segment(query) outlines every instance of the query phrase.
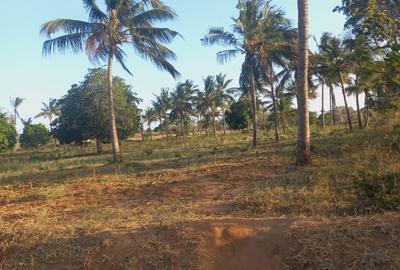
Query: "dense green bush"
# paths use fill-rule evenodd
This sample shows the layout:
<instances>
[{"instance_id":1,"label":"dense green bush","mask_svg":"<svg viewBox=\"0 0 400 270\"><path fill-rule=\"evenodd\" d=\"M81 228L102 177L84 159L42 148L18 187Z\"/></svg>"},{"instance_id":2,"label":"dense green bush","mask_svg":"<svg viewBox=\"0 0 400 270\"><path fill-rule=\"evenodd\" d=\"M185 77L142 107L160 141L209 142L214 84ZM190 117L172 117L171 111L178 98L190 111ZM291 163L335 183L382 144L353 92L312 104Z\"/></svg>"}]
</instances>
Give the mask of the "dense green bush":
<instances>
[{"instance_id":1,"label":"dense green bush","mask_svg":"<svg viewBox=\"0 0 400 270\"><path fill-rule=\"evenodd\" d=\"M17 133L12 125L4 119L0 119L0 152L4 152L12 149L15 145L17 141Z\"/></svg>"},{"instance_id":2,"label":"dense green bush","mask_svg":"<svg viewBox=\"0 0 400 270\"><path fill-rule=\"evenodd\" d=\"M49 132L47 128L42 124L29 124L24 127L22 135L20 137L20 142L22 147L24 148L35 147L39 146L46 145L50 142L51 137Z\"/></svg>"},{"instance_id":3,"label":"dense green bush","mask_svg":"<svg viewBox=\"0 0 400 270\"><path fill-rule=\"evenodd\" d=\"M226 121L230 129L238 130L247 128L249 126L251 119L251 109L249 105L244 102L240 100L238 102L234 102L231 106L229 111L227 112L226 113Z\"/></svg>"}]
</instances>

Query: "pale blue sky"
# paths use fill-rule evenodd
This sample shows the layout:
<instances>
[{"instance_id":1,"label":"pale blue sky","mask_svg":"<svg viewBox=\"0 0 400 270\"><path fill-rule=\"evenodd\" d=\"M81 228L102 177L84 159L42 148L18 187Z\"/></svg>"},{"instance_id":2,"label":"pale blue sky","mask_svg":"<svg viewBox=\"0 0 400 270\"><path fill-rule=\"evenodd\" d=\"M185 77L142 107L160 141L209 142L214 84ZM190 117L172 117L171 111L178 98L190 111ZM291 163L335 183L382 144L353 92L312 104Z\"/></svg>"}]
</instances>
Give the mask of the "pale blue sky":
<instances>
[{"instance_id":1,"label":"pale blue sky","mask_svg":"<svg viewBox=\"0 0 400 270\"><path fill-rule=\"evenodd\" d=\"M80 0L26 0L22 1L8 0L1 0L0 33L1 38L0 49L0 72L1 76L0 107L4 110L10 110L9 97L19 96L27 99L20 108L20 113L23 118L32 117L40 111L42 101L63 96L72 84L81 81L87 70L91 65L84 54L76 55L71 54L63 55L56 55L49 58L42 58L41 49L45 37L39 34L40 26L46 21L57 18L71 18L85 20L87 17ZM216 47L210 48L202 47L200 41L210 26L223 26L228 28L231 24L231 17L237 16L236 0L164 0L167 4L174 8L179 16L178 20L167 25L184 35L184 40L178 39L170 46L178 56L176 66L182 75L182 80L188 78L194 80L198 85L202 86L202 77L209 74L226 73L236 84L240 69L242 59L240 57L228 64L224 65L216 64L216 53L220 48ZM177 83L166 73L160 72L153 66L137 57L128 46L127 51L129 55L127 64L134 74L133 78L118 67L114 74L125 78L127 83L131 84L144 101L141 106L145 108L149 105L154 93L158 93L162 86L172 87ZM337 34L342 33L344 20L342 16L331 11L341 0L310 0L310 34L318 36L325 31ZM295 24L297 13L297 0L275 0L274 4L281 7ZM312 101L311 110L318 110L320 101ZM311 46L315 42L310 40Z\"/></svg>"}]
</instances>

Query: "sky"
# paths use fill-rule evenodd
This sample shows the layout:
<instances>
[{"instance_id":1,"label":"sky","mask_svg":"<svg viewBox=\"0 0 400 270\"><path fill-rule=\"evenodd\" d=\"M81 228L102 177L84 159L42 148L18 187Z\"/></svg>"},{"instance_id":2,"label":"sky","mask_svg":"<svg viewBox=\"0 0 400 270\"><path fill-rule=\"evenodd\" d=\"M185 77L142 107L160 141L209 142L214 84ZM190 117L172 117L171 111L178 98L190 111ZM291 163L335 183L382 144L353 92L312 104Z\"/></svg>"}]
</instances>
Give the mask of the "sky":
<instances>
[{"instance_id":1,"label":"sky","mask_svg":"<svg viewBox=\"0 0 400 270\"><path fill-rule=\"evenodd\" d=\"M86 20L87 16L80 0L26 0L22 1L8 0L0 0L0 9L3 13L0 17L0 35L1 39L0 48L0 111L12 111L9 103L10 97L22 97L26 99L19 109L22 118L34 117L40 110L42 102L46 102L51 98L59 98L66 94L71 85L82 81L87 69L93 67L84 53L76 55L70 54L65 55L57 54L50 57L42 58L42 45L46 37L39 34L40 26L47 21L58 18L62 18ZM197 85L202 86L202 78L208 75L223 73L233 80L232 86L237 86L240 69L243 58L239 57L227 64L221 65L216 62L216 53L222 48L217 46L213 47L202 47L200 40L211 26L222 26L229 30L232 23L231 18L237 16L236 4L238 0L163 0L166 4L172 7L178 15L178 19L165 25L181 33L183 39L178 38L169 46L178 56L175 66L182 75L180 80L193 79ZM162 87L168 87L173 88L177 82L168 73L160 71L151 64L138 57L131 48L125 47L128 54L127 65L133 73L132 77L119 67L115 68L115 74L125 79L128 84L132 85L134 90L143 101L141 108L149 107L154 94L158 94ZM340 35L343 31L344 16L331 12L335 6L339 4L340 0L309 0L310 24L310 34L318 37L324 32L329 32ZM296 26L297 12L297 0L273 0L274 5L281 8ZM313 112L320 110L320 98L311 102L310 108ZM339 106L343 104L339 91L337 97ZM35 119L35 122L42 122L48 124L45 119ZM310 46L315 47L313 39L310 39ZM350 104L354 107L354 100L350 97ZM21 131L21 122L17 128Z\"/></svg>"}]
</instances>

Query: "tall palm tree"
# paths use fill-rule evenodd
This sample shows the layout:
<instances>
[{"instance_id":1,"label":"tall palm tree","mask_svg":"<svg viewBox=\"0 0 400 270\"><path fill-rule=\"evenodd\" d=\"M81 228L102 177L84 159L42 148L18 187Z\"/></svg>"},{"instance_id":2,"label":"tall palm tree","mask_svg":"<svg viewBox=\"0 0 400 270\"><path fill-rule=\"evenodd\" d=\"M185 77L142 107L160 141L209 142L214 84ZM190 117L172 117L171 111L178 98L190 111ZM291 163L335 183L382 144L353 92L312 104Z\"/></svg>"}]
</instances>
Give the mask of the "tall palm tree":
<instances>
[{"instance_id":1,"label":"tall palm tree","mask_svg":"<svg viewBox=\"0 0 400 270\"><path fill-rule=\"evenodd\" d=\"M245 59L242 66L241 83L241 89L248 91L252 101L252 106L253 114L252 118L253 126L253 147L257 146L257 90L262 87L261 82L265 81L265 77L270 77L269 86L274 81L273 70L273 65L281 65L285 56L289 56L289 52L287 44L288 32L290 28L290 23L285 17L281 10L272 7L271 1L261 0L240 0L237 7L239 10L239 17L234 19L233 32L228 32L221 28L216 27L210 29L208 34L203 40L203 45L221 45L228 48L218 53L218 60L223 63L240 54L245 55ZM276 102L274 107L277 112Z\"/></svg>"},{"instance_id":2,"label":"tall palm tree","mask_svg":"<svg viewBox=\"0 0 400 270\"><path fill-rule=\"evenodd\" d=\"M343 45L345 45L339 38L335 37L328 33L324 33L321 38L320 50L324 57L326 61L325 65L330 78L333 83L338 85L341 87L346 110L348 124L351 132L353 128L351 117L347 99L346 88L345 84L348 80L349 65L347 62L349 50Z\"/></svg>"},{"instance_id":3,"label":"tall palm tree","mask_svg":"<svg viewBox=\"0 0 400 270\"><path fill-rule=\"evenodd\" d=\"M374 64L374 57L377 58L379 51L375 51L371 50L366 41L365 37L360 35L353 38L345 39L344 44L348 50L347 61L351 72L355 75L354 84L350 85L347 89L349 93L354 94L356 98L357 112L357 117L359 128L361 129L364 127L360 108L360 102L359 97L360 93L364 92L367 101L368 95L368 89L371 89L374 81L379 81L379 75L377 76L376 68L371 68ZM364 110L368 110L367 102L366 102ZM368 123L365 120L364 123ZM364 115L367 116L367 113Z\"/></svg>"},{"instance_id":4,"label":"tall palm tree","mask_svg":"<svg viewBox=\"0 0 400 270\"><path fill-rule=\"evenodd\" d=\"M194 114L193 102L194 100L194 93L198 92L198 88L193 81L187 80L184 82L178 84L175 90L172 94L172 101L173 107L171 111L171 117L177 121L180 128L180 135L185 138L186 135L186 128L190 119L190 116Z\"/></svg>"},{"instance_id":5,"label":"tall palm tree","mask_svg":"<svg viewBox=\"0 0 400 270\"><path fill-rule=\"evenodd\" d=\"M308 16L308 0L298 0L298 58L297 65L298 63L297 74L297 83L298 117L298 127L297 150L297 155L296 164L303 166L311 163L310 136L310 127L308 93L309 92L308 85L308 73L309 67L308 50L309 52L308 43L308 31L309 27Z\"/></svg>"},{"instance_id":6,"label":"tall palm tree","mask_svg":"<svg viewBox=\"0 0 400 270\"><path fill-rule=\"evenodd\" d=\"M231 79L228 80L226 79L227 75L219 74L215 77L217 92L217 103L221 110L221 112L223 116L223 126L224 136L226 133L226 113L233 101L233 97L228 93L228 88L232 81Z\"/></svg>"},{"instance_id":7,"label":"tall palm tree","mask_svg":"<svg viewBox=\"0 0 400 270\"><path fill-rule=\"evenodd\" d=\"M59 116L60 112L59 107L57 103L57 100L55 99L50 98L48 103L42 102L42 105L41 112L34 117L37 118L42 117L49 120L49 121L50 126L55 116Z\"/></svg>"},{"instance_id":8,"label":"tall palm tree","mask_svg":"<svg viewBox=\"0 0 400 270\"><path fill-rule=\"evenodd\" d=\"M258 52L261 62L263 75L265 82L269 87L270 93L270 97L272 101L272 109L274 117L275 135L275 139L279 140L280 137L279 132L279 109L275 84L279 83L279 77L273 68L278 67L287 71L286 74L290 76L290 73L295 71L293 63L295 63L296 51L296 44L297 30L293 28L289 19L285 17L285 13L281 10L273 7L268 4L264 12L265 14L261 24L261 30L258 37L259 43Z\"/></svg>"},{"instance_id":9,"label":"tall palm tree","mask_svg":"<svg viewBox=\"0 0 400 270\"><path fill-rule=\"evenodd\" d=\"M155 96L156 100L152 102L152 104L156 114L161 128L163 127L166 135L168 139L170 130L169 125L169 113L173 106L172 103L172 99L170 91L166 88L162 88L160 94L161 95Z\"/></svg>"},{"instance_id":10,"label":"tall palm tree","mask_svg":"<svg viewBox=\"0 0 400 270\"><path fill-rule=\"evenodd\" d=\"M207 109L211 116L212 127L213 129L213 134L216 135L216 119L218 107L217 100L217 96L218 94L216 86L215 77L210 75L203 79L204 87L204 96L203 94L204 103Z\"/></svg>"},{"instance_id":11,"label":"tall palm tree","mask_svg":"<svg viewBox=\"0 0 400 270\"><path fill-rule=\"evenodd\" d=\"M257 107L256 100L256 94L257 90L255 69L256 71L258 64L256 53L257 51L257 35L260 30L260 23L264 16L264 9L267 4L264 0L248 0L250 1L239 0L237 7L239 10L239 16L237 19L233 19L234 23L232 32L226 31L220 27L216 27L210 28L208 33L202 40L203 45L207 46L216 45L220 45L228 48L217 53L218 62L225 63L234 57L241 54L246 56L242 68L242 77L245 77L247 82L243 85L250 90L252 101L253 115L252 119L253 125L253 149L257 146L257 124L256 111Z\"/></svg>"},{"instance_id":12,"label":"tall palm tree","mask_svg":"<svg viewBox=\"0 0 400 270\"><path fill-rule=\"evenodd\" d=\"M150 140L152 140L152 132L151 125L156 119L155 111L154 108L147 108L144 112L144 119L147 124L147 129L149 133L150 137Z\"/></svg>"},{"instance_id":13,"label":"tall palm tree","mask_svg":"<svg viewBox=\"0 0 400 270\"><path fill-rule=\"evenodd\" d=\"M12 124L16 127L17 118L20 118L19 114L18 109L21 105L25 99L20 97L10 98L10 105L12 106L13 110L13 115L11 121L12 119Z\"/></svg>"},{"instance_id":14,"label":"tall palm tree","mask_svg":"<svg viewBox=\"0 0 400 270\"><path fill-rule=\"evenodd\" d=\"M131 44L139 55L155 64L159 69L168 71L175 78L180 75L168 60L175 59L175 54L165 46L180 34L172 30L155 26L156 23L172 20L177 16L174 11L159 0L104 0L106 11L101 10L95 0L83 0L84 7L89 12L89 21L84 21L65 19L58 19L45 23L42 27L41 32L47 35L49 40L45 41L43 47L43 55L49 55L57 50L63 53L69 50L75 53L85 50L91 61L95 63L108 62L108 98L110 118L111 137L114 163L121 161L121 156L116 124L113 91L113 64L115 59L129 74L130 72L125 63L126 54L123 49L123 44ZM65 34L54 38L55 32L62 32Z\"/></svg>"}]
</instances>

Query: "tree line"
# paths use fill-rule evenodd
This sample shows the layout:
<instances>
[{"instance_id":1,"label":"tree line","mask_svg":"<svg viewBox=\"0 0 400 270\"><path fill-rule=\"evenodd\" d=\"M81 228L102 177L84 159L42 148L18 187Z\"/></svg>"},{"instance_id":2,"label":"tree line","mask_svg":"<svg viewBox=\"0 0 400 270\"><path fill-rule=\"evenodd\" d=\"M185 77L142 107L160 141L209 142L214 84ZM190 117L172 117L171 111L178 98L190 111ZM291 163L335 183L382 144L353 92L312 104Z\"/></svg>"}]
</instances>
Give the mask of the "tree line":
<instances>
[{"instance_id":1,"label":"tree line","mask_svg":"<svg viewBox=\"0 0 400 270\"><path fill-rule=\"evenodd\" d=\"M200 88L191 79L180 83L173 89L163 88L150 107L141 113L137 107L139 100L121 78L113 78L112 73L114 60L130 73L125 61L124 44L131 43L139 55L155 64L159 69L168 71L175 79L180 75L170 62L176 55L165 46L181 35L174 30L159 27L158 23L172 20L177 16L173 10L160 1L106 0L106 11L101 10L94 0L82 0L89 15L88 21L68 20L54 20L43 25L42 32L50 38L43 45L43 55L70 50L75 53L85 51L94 63L107 62L107 70L97 69L91 70L88 76L101 72L101 91L87 82L90 78L86 77L84 83L72 87L67 96L56 102L47 104L40 116L46 117L54 124L53 132L65 143L71 142L71 138L62 138L66 133L76 141L89 137L96 138L98 142L112 142L114 162L120 160L120 140L126 139L128 134L139 130L143 135L146 128L151 133L153 124L158 123L157 130L167 137L173 134L184 137L191 132L204 130L206 134L216 134L217 125L221 125L225 133L227 128L246 127L253 132L253 148L258 147L258 129L263 126L272 128L277 142L289 126L298 128L298 147L297 164L310 164L310 123L317 122L323 128L329 124L347 123L350 131L354 130L354 120L359 128L368 127L373 113L385 118L398 110L400 77L399 30L399 3L391 1L351 1L345 0L333 10L346 16L345 33L339 37L325 32L320 39L315 40L317 51L310 51L308 44L308 0L298 0L298 27L294 27L283 11L267 0L239 0L237 6L239 15L233 19L231 30L212 26L201 41L204 46L219 46L224 48L217 55L217 61L224 63L239 55L244 56L238 87L233 87L225 75L206 76ZM82 105L81 122L102 125L101 134L88 127L84 132L71 129L70 121L61 120L68 114L68 98L75 99L75 107L81 99L89 103ZM321 111L319 116L309 112L309 99L317 98L317 88L321 88ZM46 113L57 104L65 109L55 121ZM345 103L343 109L337 106L335 92L336 87L340 89ZM356 100L356 113L352 112L347 100L348 95L354 95ZM86 108L101 108L101 113L93 115ZM89 95L99 102L87 101L85 95ZM120 120L125 112L130 121ZM329 104L325 105L325 96L329 96ZM365 96L364 104L360 98L360 93ZM60 31L62 35L54 37ZM96 90L88 90L91 86Z\"/></svg>"}]
</instances>

